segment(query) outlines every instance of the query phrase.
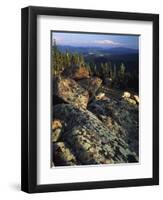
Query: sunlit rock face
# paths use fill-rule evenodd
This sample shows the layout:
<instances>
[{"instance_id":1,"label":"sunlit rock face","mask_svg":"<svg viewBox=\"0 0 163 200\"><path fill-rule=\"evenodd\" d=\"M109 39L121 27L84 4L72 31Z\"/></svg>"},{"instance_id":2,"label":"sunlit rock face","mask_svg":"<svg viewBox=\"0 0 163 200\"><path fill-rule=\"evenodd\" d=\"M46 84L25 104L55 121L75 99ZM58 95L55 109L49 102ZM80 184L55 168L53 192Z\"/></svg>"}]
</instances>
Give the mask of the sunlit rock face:
<instances>
[{"instance_id":1,"label":"sunlit rock face","mask_svg":"<svg viewBox=\"0 0 163 200\"><path fill-rule=\"evenodd\" d=\"M90 77L89 75L89 71L85 66L81 65L72 65L72 66L65 68L66 69L62 72L62 76L72 78L70 79L79 80L86 78L89 78Z\"/></svg>"},{"instance_id":2,"label":"sunlit rock face","mask_svg":"<svg viewBox=\"0 0 163 200\"><path fill-rule=\"evenodd\" d=\"M64 102L69 103L77 107L79 107L86 108L89 99L89 95L88 91L83 88L75 81L71 79L67 78L59 77L57 77L53 79L53 105L57 103L59 103Z\"/></svg>"},{"instance_id":3,"label":"sunlit rock face","mask_svg":"<svg viewBox=\"0 0 163 200\"><path fill-rule=\"evenodd\" d=\"M89 92L89 101L93 99L95 97L96 93L100 87L102 83L102 80L100 78L96 77L90 77L92 78L83 79L79 80L78 83L78 84Z\"/></svg>"}]
</instances>

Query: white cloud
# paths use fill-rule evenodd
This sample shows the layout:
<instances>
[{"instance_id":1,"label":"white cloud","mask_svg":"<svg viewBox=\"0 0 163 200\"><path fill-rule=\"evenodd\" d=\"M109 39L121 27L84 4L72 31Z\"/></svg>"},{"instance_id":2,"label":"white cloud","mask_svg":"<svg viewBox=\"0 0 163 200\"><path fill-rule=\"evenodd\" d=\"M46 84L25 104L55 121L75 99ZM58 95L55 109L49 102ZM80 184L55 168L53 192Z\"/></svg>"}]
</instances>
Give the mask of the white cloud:
<instances>
[{"instance_id":1,"label":"white cloud","mask_svg":"<svg viewBox=\"0 0 163 200\"><path fill-rule=\"evenodd\" d=\"M97 40L93 42L96 44L105 45L118 46L123 44L116 42L115 42L111 40Z\"/></svg>"}]
</instances>

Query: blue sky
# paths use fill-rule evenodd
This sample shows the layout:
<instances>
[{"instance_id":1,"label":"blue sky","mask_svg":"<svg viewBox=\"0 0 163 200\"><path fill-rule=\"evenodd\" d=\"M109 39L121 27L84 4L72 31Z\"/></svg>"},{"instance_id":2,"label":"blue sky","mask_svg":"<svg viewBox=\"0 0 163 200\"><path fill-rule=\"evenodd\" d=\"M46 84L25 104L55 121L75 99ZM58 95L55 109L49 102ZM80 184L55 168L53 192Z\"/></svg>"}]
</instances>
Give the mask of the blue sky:
<instances>
[{"instance_id":1,"label":"blue sky","mask_svg":"<svg viewBox=\"0 0 163 200\"><path fill-rule=\"evenodd\" d=\"M135 49L138 49L138 45L139 41L138 42L139 36L131 35L122 35L104 34L91 34L81 33L57 32L53 32L52 35L52 40L55 38L57 45L62 45L79 46L83 46L81 47L87 46L106 47L123 47Z\"/></svg>"}]
</instances>

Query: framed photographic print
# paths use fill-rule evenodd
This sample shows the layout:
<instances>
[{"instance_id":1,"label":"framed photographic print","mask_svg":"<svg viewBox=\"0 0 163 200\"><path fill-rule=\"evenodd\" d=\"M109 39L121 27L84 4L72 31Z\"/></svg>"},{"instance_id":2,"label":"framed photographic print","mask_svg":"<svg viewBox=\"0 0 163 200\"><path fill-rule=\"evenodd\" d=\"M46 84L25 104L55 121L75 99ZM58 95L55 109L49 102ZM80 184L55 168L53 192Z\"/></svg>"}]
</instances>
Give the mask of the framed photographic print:
<instances>
[{"instance_id":1,"label":"framed photographic print","mask_svg":"<svg viewBox=\"0 0 163 200\"><path fill-rule=\"evenodd\" d=\"M29 193L74 190L153 185L159 185L159 16L155 14L132 13L105 11L39 7L30 6L22 9L22 129L22 154L21 158L22 168L22 190Z\"/></svg>"}]
</instances>

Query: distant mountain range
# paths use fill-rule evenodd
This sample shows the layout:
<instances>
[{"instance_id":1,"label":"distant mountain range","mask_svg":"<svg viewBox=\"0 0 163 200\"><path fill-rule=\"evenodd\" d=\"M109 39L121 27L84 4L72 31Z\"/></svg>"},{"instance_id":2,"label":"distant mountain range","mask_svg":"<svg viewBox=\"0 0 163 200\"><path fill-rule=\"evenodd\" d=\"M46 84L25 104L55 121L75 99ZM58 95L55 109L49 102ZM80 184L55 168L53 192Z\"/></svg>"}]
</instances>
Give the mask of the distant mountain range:
<instances>
[{"instance_id":1,"label":"distant mountain range","mask_svg":"<svg viewBox=\"0 0 163 200\"><path fill-rule=\"evenodd\" d=\"M57 46L59 50L63 53L64 53L67 51L73 54L75 53L82 54L86 63L93 63L97 65L97 67L100 67L101 63L110 62L111 62L113 66L115 63L118 67L122 62L125 64L126 68L127 71L131 72L135 71L138 72L139 64L139 53L138 49L135 49L123 47L102 47L92 46L94 47L89 46L85 47L77 46L67 46L59 45L61 46Z\"/></svg>"},{"instance_id":2,"label":"distant mountain range","mask_svg":"<svg viewBox=\"0 0 163 200\"><path fill-rule=\"evenodd\" d=\"M65 45L64 47L64 45L60 46L62 45L58 46L58 47L61 52L65 52L68 51L72 53L76 53L75 52L83 54L107 54L105 53L110 54L108 53L113 54L117 54L115 55L122 54L120 55L125 54L133 54L138 53L138 49L135 49L123 47L102 47L92 46L94 47L89 46L85 47L77 46L69 46Z\"/></svg>"}]
</instances>

